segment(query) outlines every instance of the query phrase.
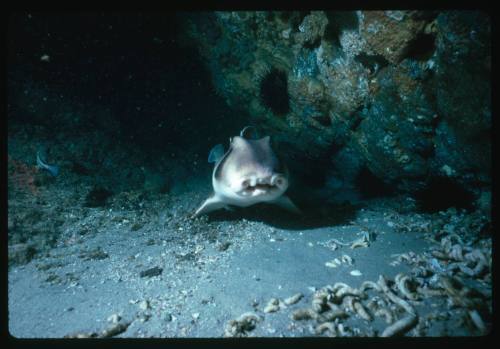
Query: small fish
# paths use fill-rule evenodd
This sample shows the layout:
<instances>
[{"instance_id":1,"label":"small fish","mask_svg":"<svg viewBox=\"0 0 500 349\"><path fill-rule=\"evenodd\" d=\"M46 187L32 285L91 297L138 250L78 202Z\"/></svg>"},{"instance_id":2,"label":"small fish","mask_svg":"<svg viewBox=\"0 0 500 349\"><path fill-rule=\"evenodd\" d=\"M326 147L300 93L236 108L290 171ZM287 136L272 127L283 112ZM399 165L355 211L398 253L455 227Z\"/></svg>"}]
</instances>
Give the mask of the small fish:
<instances>
[{"instance_id":1,"label":"small fish","mask_svg":"<svg viewBox=\"0 0 500 349\"><path fill-rule=\"evenodd\" d=\"M37 154L37 164L38 168L43 169L49 172L52 176L56 177L59 173L59 167L56 165L50 165L44 162L42 159L41 151L38 151Z\"/></svg>"}]
</instances>

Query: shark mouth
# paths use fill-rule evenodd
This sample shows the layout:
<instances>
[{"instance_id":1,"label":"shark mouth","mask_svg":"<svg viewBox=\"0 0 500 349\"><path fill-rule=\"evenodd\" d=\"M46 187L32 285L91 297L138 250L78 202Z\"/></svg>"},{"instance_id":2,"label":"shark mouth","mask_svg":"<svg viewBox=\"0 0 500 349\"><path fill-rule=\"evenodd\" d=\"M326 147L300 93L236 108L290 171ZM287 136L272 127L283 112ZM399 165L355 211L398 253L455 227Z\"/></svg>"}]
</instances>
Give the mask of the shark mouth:
<instances>
[{"instance_id":1,"label":"shark mouth","mask_svg":"<svg viewBox=\"0 0 500 349\"><path fill-rule=\"evenodd\" d=\"M245 196L251 195L253 196L260 195L275 191L283 188L287 183L286 179L281 175L274 175L270 177L260 178L255 177L243 180L241 185L242 189L239 193Z\"/></svg>"},{"instance_id":2,"label":"shark mouth","mask_svg":"<svg viewBox=\"0 0 500 349\"><path fill-rule=\"evenodd\" d=\"M270 185L266 184L258 184L254 186L249 186L244 189L249 192L254 192L254 191L259 189L264 191L268 191L274 189L274 188L278 189L276 188L278 187Z\"/></svg>"}]
</instances>

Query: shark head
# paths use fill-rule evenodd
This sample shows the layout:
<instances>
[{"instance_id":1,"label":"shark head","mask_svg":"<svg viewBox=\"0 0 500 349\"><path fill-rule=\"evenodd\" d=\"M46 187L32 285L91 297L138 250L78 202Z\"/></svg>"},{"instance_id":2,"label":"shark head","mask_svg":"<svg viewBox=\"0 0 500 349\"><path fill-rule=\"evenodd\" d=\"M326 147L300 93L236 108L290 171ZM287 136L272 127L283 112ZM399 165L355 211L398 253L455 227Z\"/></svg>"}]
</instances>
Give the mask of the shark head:
<instances>
[{"instance_id":1,"label":"shark head","mask_svg":"<svg viewBox=\"0 0 500 349\"><path fill-rule=\"evenodd\" d=\"M285 192L289 185L288 174L288 170L284 164L276 155L272 149L269 136L259 139L254 140L245 138L240 136L233 137L228 151L221 160L215 166L212 178L212 182L215 192L225 197L231 201L236 201L234 204L241 206L247 206L260 201L271 201L279 197Z\"/></svg>"},{"instance_id":2,"label":"shark head","mask_svg":"<svg viewBox=\"0 0 500 349\"><path fill-rule=\"evenodd\" d=\"M229 205L245 207L261 202L274 203L295 212L299 211L288 197L284 195L289 185L288 168L278 157L272 149L270 136L257 139L247 137L248 126L241 131L240 136L236 136L231 139L229 148L225 154L222 145L215 146L210 153L208 161L216 163L212 175L212 182L214 194L203 203L194 216L200 215Z\"/></svg>"}]
</instances>

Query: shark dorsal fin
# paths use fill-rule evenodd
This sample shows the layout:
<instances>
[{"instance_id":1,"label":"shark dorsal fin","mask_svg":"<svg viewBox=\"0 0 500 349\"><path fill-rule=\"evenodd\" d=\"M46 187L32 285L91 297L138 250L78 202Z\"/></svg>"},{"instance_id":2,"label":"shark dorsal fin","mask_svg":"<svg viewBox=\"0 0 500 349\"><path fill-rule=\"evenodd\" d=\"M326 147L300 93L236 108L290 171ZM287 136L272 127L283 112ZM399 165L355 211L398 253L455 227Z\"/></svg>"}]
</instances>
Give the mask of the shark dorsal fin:
<instances>
[{"instance_id":1,"label":"shark dorsal fin","mask_svg":"<svg viewBox=\"0 0 500 349\"><path fill-rule=\"evenodd\" d=\"M255 126L245 126L240 132L240 137L247 139L257 139L259 135L257 130Z\"/></svg>"}]
</instances>

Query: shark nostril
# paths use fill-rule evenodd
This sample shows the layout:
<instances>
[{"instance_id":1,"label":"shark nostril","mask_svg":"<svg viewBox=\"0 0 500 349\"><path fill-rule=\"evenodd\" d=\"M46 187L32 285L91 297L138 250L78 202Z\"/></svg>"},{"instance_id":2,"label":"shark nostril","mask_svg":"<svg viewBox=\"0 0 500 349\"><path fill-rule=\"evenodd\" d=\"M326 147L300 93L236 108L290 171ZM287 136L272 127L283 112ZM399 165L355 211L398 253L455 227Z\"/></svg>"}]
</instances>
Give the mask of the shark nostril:
<instances>
[{"instance_id":1,"label":"shark nostril","mask_svg":"<svg viewBox=\"0 0 500 349\"><path fill-rule=\"evenodd\" d=\"M288 89L288 77L286 72L280 69L272 68L260 82L260 99L264 106L270 109L276 116L284 116L290 111L290 107Z\"/></svg>"},{"instance_id":2,"label":"shark nostril","mask_svg":"<svg viewBox=\"0 0 500 349\"><path fill-rule=\"evenodd\" d=\"M283 181L283 180L282 176L278 175L273 175L271 179L270 184L273 186L278 186L282 185Z\"/></svg>"}]
</instances>

